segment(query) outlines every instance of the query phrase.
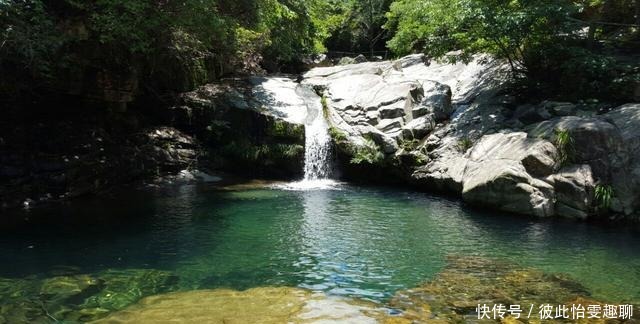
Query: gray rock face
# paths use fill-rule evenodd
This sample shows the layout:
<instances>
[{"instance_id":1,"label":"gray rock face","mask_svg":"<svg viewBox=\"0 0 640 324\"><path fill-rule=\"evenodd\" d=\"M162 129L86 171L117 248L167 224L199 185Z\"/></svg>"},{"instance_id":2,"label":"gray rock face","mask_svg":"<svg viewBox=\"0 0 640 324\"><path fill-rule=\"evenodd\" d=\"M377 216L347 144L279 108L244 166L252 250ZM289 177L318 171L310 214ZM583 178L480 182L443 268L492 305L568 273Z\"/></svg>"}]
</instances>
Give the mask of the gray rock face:
<instances>
[{"instance_id":1,"label":"gray rock face","mask_svg":"<svg viewBox=\"0 0 640 324\"><path fill-rule=\"evenodd\" d=\"M433 81L427 81L423 83L422 89L423 91L421 103L412 109L412 117L419 117L428 114L432 114L434 119L437 121L442 121L448 119L453 111L451 100L452 93L449 86Z\"/></svg>"},{"instance_id":2,"label":"gray rock face","mask_svg":"<svg viewBox=\"0 0 640 324\"><path fill-rule=\"evenodd\" d=\"M617 163L613 165L611 184L614 190L614 203L611 208L626 215L638 214L640 207L640 104L631 104L623 105L604 115L604 117L616 126L620 133L623 145L622 150L611 154Z\"/></svg>"},{"instance_id":3,"label":"gray rock face","mask_svg":"<svg viewBox=\"0 0 640 324\"><path fill-rule=\"evenodd\" d=\"M406 164L388 163L386 167L395 167L409 173L414 184L433 190L447 191L460 195L467 202L510 212L544 217L557 216L582 219L596 215L594 192L597 186L612 186L614 193L610 210L629 216L640 209L640 104L628 104L599 116L593 111L581 111L576 104L552 101L516 106L514 98L501 92L505 80L503 64L480 56L468 65L430 62L422 55L410 55L394 62L375 62L314 69L305 74L302 83L324 92L328 106L328 115L331 125L346 135L347 141L356 146L367 138L372 139L386 156L386 161L409 161L418 155L420 163L412 164L410 170L402 169ZM560 133L568 134L569 142L563 145L556 141Z\"/></svg>"},{"instance_id":4,"label":"gray rock face","mask_svg":"<svg viewBox=\"0 0 640 324\"><path fill-rule=\"evenodd\" d=\"M558 131L567 131L571 139L571 143L568 144L566 149L568 153L569 162L576 163L586 163L590 164L597 178L608 178L614 165L622 163L612 154L622 149L622 138L616 127L612 124L601 118L589 118L573 116L567 117L560 117L534 125L528 130L531 137L541 137L553 141Z\"/></svg>"},{"instance_id":5,"label":"gray rock face","mask_svg":"<svg viewBox=\"0 0 640 324\"><path fill-rule=\"evenodd\" d=\"M518 132L505 134L499 133L485 136L474 146L469 155L469 161L463 175L463 182L462 197L467 201L479 204L496 206L502 210L539 216L553 216L554 189L551 185L540 179L534 178L532 174L543 177L552 173L555 168L556 149L552 144L544 140L527 138L527 133Z\"/></svg>"},{"instance_id":6,"label":"gray rock face","mask_svg":"<svg viewBox=\"0 0 640 324\"><path fill-rule=\"evenodd\" d=\"M475 61L470 65L442 65L433 63L431 67L423 55L412 55L393 62L372 62L314 69L305 74L302 83L324 92L327 99L330 123L344 133L350 136L350 140L356 145L364 140L365 133L358 130L371 130L367 126L373 126L379 131L373 139L380 145L384 145L386 154L390 155L397 152L390 149L405 140L422 140L435 128L437 123L449 119L454 110L452 86L461 87L461 84L468 88L472 82L468 80L488 71L488 66ZM390 145L393 140L396 144Z\"/></svg>"},{"instance_id":7,"label":"gray rock face","mask_svg":"<svg viewBox=\"0 0 640 324\"><path fill-rule=\"evenodd\" d=\"M553 177L556 194L556 203L555 205L556 215L572 218L577 218L584 219L588 217L593 205L593 199L595 183L589 165L573 165L562 169L556 174Z\"/></svg>"}]
</instances>

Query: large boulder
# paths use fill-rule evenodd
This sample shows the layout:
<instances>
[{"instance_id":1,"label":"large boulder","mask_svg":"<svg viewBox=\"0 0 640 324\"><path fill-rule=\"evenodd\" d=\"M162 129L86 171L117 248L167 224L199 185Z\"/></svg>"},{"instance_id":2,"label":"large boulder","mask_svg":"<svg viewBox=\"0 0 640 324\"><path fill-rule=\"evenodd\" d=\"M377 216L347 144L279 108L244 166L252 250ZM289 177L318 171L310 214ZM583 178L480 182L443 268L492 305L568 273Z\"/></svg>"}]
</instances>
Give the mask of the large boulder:
<instances>
[{"instance_id":1,"label":"large boulder","mask_svg":"<svg viewBox=\"0 0 640 324\"><path fill-rule=\"evenodd\" d=\"M589 216L593 208L593 200L595 184L592 174L590 166L586 165L574 165L563 168L558 173L553 176L554 186L556 193L556 201L555 205L556 215L571 218L585 219Z\"/></svg>"},{"instance_id":2,"label":"large boulder","mask_svg":"<svg viewBox=\"0 0 640 324\"><path fill-rule=\"evenodd\" d=\"M450 87L444 84L434 81L425 81L422 85L422 99L416 106L412 108L412 114L414 118L426 115L431 113L436 121L442 121L448 119L453 111L453 107L451 101L452 92Z\"/></svg>"},{"instance_id":3,"label":"large boulder","mask_svg":"<svg viewBox=\"0 0 640 324\"><path fill-rule=\"evenodd\" d=\"M638 213L640 209L640 104L635 103L621 106L604 115L605 118L615 125L620 132L621 139L624 144L623 150L617 154L614 155L621 164L613 170L612 175L611 184L614 190L614 203L612 207L615 211L627 215L634 213Z\"/></svg>"},{"instance_id":4,"label":"large boulder","mask_svg":"<svg viewBox=\"0 0 640 324\"><path fill-rule=\"evenodd\" d=\"M536 124L532 125L528 130L531 137L539 137L554 142L559 132L567 131L570 140L563 149L566 151L568 163L586 163L590 165L596 177L602 179L609 179L613 168L620 166L623 162L615 153L621 151L623 144L621 135L616 126L601 118L593 117L586 117L569 116L556 118Z\"/></svg>"},{"instance_id":5,"label":"large boulder","mask_svg":"<svg viewBox=\"0 0 640 324\"><path fill-rule=\"evenodd\" d=\"M182 94L179 107L187 107L191 118L180 118L180 120L189 120L191 124L182 126L190 129L209 147L209 168L220 169L248 176L287 179L299 178L302 174L304 158L305 131L303 125L308 117L309 105L320 106L320 98L313 90L302 87L293 79L285 77L250 77L224 80L203 86L194 91ZM173 111L187 111L184 109L173 109Z\"/></svg>"},{"instance_id":6,"label":"large boulder","mask_svg":"<svg viewBox=\"0 0 640 324\"><path fill-rule=\"evenodd\" d=\"M553 186L546 182L533 177L532 174L541 177L550 175L556 167L556 149L552 144L544 140L527 138L527 133L500 133L484 136L473 148L469 155L469 162L464 173L462 195L465 201L487 206L510 212L540 216L552 216L554 212L554 193Z\"/></svg>"}]
</instances>

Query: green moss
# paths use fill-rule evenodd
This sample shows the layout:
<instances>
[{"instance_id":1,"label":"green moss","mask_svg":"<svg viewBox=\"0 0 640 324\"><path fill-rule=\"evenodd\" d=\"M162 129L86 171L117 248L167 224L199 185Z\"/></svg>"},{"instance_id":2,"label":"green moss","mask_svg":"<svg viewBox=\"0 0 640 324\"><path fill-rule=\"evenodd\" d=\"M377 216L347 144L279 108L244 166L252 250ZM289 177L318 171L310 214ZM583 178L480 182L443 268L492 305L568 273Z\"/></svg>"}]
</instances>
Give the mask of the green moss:
<instances>
[{"instance_id":1,"label":"green moss","mask_svg":"<svg viewBox=\"0 0 640 324\"><path fill-rule=\"evenodd\" d=\"M263 144L257 145L244 141L233 141L221 149L224 155L239 162L256 163L269 164L274 161L292 159L301 156L304 152L304 146L297 144L285 144L281 143L273 144Z\"/></svg>"},{"instance_id":2,"label":"green moss","mask_svg":"<svg viewBox=\"0 0 640 324\"><path fill-rule=\"evenodd\" d=\"M351 157L350 164L377 164L384 160L385 157L378 146L372 138L365 138L363 145L355 145L348 141L347 135L344 132L333 126L329 128L329 134L340 151Z\"/></svg>"},{"instance_id":3,"label":"green moss","mask_svg":"<svg viewBox=\"0 0 640 324\"><path fill-rule=\"evenodd\" d=\"M323 113L325 119L328 119L329 115L329 109L327 99L325 95L323 94L321 98L321 102Z\"/></svg>"},{"instance_id":4,"label":"green moss","mask_svg":"<svg viewBox=\"0 0 640 324\"><path fill-rule=\"evenodd\" d=\"M269 125L266 131L267 136L275 138L282 138L298 140L303 143L304 139L304 126L291 123L278 119L274 119Z\"/></svg>"},{"instance_id":5,"label":"green moss","mask_svg":"<svg viewBox=\"0 0 640 324\"><path fill-rule=\"evenodd\" d=\"M345 133L338 129L338 128L332 126L330 127L329 128L329 134L335 143L338 144L343 143L347 141L347 137Z\"/></svg>"}]
</instances>

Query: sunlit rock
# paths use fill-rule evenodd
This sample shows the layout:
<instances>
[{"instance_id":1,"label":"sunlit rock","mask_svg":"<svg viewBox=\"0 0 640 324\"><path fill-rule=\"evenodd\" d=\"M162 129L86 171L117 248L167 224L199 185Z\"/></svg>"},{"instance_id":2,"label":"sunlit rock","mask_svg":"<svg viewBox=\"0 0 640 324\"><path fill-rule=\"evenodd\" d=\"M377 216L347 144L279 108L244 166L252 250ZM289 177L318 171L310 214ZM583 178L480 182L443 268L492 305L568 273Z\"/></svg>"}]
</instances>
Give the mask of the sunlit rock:
<instances>
[{"instance_id":1,"label":"sunlit rock","mask_svg":"<svg viewBox=\"0 0 640 324\"><path fill-rule=\"evenodd\" d=\"M321 294L314 294L309 291L297 288L281 287L265 287L239 291L225 289L209 290L201 290L172 293L148 297L131 307L93 323L158 323L174 321L196 323L334 323L338 322L349 323L376 323L385 313L374 305L366 302L355 302L344 299L327 297Z\"/></svg>"}]
</instances>

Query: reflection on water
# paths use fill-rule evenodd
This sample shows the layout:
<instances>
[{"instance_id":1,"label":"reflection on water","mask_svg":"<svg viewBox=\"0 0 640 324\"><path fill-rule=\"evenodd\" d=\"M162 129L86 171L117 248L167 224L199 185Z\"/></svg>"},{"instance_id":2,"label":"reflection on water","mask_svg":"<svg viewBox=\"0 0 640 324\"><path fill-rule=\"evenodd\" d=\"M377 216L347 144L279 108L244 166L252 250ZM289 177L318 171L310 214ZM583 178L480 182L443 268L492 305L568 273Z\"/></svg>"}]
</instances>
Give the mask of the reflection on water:
<instances>
[{"instance_id":1,"label":"reflection on water","mask_svg":"<svg viewBox=\"0 0 640 324\"><path fill-rule=\"evenodd\" d=\"M468 211L458 202L400 190L340 186L339 190L292 190L264 189L219 191L207 186L187 185L147 191L129 192L98 200L79 201L72 204L7 215L0 237L0 297L20 285L33 286L33 296L39 296L41 280L57 276L89 275L110 287L134 286L127 277L144 283L140 294L120 299L117 305L125 305L151 292L208 288L246 289L259 286L289 286L307 288L329 294L360 297L377 302L388 300L398 291L416 286L433 277L444 268L446 255L481 256L508 260L549 272L565 273L585 286L595 297L612 301L640 301L640 232L634 229L561 221L540 220L516 216ZM145 269L155 269L153 275L145 274ZM21 220L26 217L30 218L26 227ZM114 277L113 270L121 271Z\"/></svg>"}]
</instances>

